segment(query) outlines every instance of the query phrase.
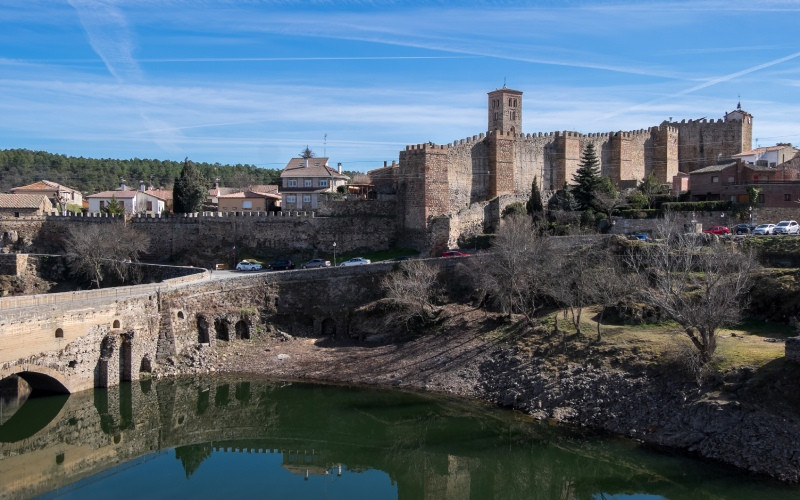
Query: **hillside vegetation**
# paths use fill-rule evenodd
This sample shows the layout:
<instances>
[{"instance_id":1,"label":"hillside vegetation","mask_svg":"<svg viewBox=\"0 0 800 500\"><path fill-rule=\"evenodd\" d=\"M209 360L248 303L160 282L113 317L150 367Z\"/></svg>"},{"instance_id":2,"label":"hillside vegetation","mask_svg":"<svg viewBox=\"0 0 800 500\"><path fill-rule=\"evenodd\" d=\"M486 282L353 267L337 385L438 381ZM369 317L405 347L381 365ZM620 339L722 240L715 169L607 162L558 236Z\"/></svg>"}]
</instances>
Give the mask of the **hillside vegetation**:
<instances>
[{"instance_id":1,"label":"hillside vegetation","mask_svg":"<svg viewBox=\"0 0 800 500\"><path fill-rule=\"evenodd\" d=\"M178 177L184 161L176 161L134 158L128 160L75 157L23 149L0 150L0 192L7 192L13 187L25 185L44 179L59 183L86 193L93 193L119 187L121 179L125 179L129 186L138 187L139 180L150 183L155 187L171 189L174 179ZM219 177L221 185L232 187L243 187L254 184L277 184L281 170L260 168L253 165L227 165L194 162L212 186L215 178Z\"/></svg>"}]
</instances>

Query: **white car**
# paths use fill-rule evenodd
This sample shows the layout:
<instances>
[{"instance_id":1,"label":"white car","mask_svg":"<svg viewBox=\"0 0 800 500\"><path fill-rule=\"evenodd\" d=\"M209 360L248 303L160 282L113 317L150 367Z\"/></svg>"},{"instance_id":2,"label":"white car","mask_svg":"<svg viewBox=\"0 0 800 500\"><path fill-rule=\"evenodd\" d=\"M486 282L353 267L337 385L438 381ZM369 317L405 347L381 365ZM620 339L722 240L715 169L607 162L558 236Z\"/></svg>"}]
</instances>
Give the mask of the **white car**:
<instances>
[{"instance_id":1,"label":"white car","mask_svg":"<svg viewBox=\"0 0 800 500\"><path fill-rule=\"evenodd\" d=\"M775 226L774 224L760 224L753 230L752 234L757 235L768 235L772 234Z\"/></svg>"},{"instance_id":2,"label":"white car","mask_svg":"<svg viewBox=\"0 0 800 500\"><path fill-rule=\"evenodd\" d=\"M775 226L773 230L773 234L797 234L800 229L800 226L797 221L793 220L787 221L781 221Z\"/></svg>"},{"instance_id":3,"label":"white car","mask_svg":"<svg viewBox=\"0 0 800 500\"><path fill-rule=\"evenodd\" d=\"M360 257L356 257L349 260L345 261L340 264L340 266L350 266L363 265L370 264L371 260Z\"/></svg>"},{"instance_id":4,"label":"white car","mask_svg":"<svg viewBox=\"0 0 800 500\"><path fill-rule=\"evenodd\" d=\"M235 270L242 271L256 271L262 269L262 265L258 263L254 263L245 260L238 263Z\"/></svg>"}]
</instances>

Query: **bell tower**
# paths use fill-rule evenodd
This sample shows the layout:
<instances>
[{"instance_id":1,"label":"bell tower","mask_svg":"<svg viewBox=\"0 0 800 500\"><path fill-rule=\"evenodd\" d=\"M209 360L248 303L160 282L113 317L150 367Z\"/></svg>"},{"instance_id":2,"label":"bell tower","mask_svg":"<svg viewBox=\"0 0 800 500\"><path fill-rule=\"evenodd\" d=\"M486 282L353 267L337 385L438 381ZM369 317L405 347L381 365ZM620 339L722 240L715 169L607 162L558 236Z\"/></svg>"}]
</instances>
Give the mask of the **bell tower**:
<instances>
[{"instance_id":1,"label":"bell tower","mask_svg":"<svg viewBox=\"0 0 800 500\"><path fill-rule=\"evenodd\" d=\"M490 132L498 130L504 133L511 133L515 135L522 132L522 92L510 89L504 85L503 88L488 93L488 125L487 130Z\"/></svg>"}]
</instances>

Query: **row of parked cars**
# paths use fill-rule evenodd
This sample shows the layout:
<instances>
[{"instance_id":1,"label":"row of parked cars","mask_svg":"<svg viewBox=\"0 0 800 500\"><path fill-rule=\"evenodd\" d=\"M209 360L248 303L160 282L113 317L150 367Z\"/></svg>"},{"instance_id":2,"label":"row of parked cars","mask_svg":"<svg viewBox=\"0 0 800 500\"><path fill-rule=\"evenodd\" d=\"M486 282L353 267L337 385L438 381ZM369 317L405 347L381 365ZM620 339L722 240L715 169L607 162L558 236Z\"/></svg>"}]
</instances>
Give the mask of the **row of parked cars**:
<instances>
[{"instance_id":1,"label":"row of parked cars","mask_svg":"<svg viewBox=\"0 0 800 500\"><path fill-rule=\"evenodd\" d=\"M728 234L732 232L736 234L771 235L795 235L800 234L800 226L797 221L793 220L780 221L776 224L767 223L756 225L744 224L740 224L736 226L731 230L722 226L716 226L704 232L711 232L715 234ZM724 228L726 232L716 232L716 228Z\"/></svg>"},{"instance_id":2,"label":"row of parked cars","mask_svg":"<svg viewBox=\"0 0 800 500\"><path fill-rule=\"evenodd\" d=\"M274 262L267 267L268 270L288 270L295 269L296 265L290 259L282 259ZM329 260L317 258L303 263L299 268L306 269L328 267L332 266ZM260 263L243 260L236 265L236 271L255 271L262 270L263 266ZM361 257L356 257L342 262L338 265L344 267L370 264L372 260ZM453 257L465 257L470 255L466 253L456 250L449 250L442 253L442 257L450 258ZM399 257L392 260L397 261L407 260L411 257Z\"/></svg>"},{"instance_id":3,"label":"row of parked cars","mask_svg":"<svg viewBox=\"0 0 800 500\"><path fill-rule=\"evenodd\" d=\"M291 270L296 268L296 264L292 261L288 259L282 259L274 262L267 267L267 270ZM300 266L301 269L306 269L327 267L331 267L331 261L323 259L311 259ZM243 260L236 265L236 270L241 271L255 271L262 270L263 266L259 263ZM339 266L350 266L370 264L371 260L360 257L356 257L343 262Z\"/></svg>"}]
</instances>

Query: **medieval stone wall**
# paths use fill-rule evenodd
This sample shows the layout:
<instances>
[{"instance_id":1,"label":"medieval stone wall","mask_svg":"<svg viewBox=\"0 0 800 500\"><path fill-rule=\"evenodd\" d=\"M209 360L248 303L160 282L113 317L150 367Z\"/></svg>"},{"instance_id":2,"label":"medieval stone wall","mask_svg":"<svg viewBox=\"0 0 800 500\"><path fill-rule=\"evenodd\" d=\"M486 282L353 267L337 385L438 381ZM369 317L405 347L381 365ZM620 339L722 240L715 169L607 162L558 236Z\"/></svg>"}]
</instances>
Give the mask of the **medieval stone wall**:
<instances>
[{"instance_id":1,"label":"medieval stone wall","mask_svg":"<svg viewBox=\"0 0 800 500\"><path fill-rule=\"evenodd\" d=\"M143 257L153 259L175 258L184 263L208 267L220 260L233 260L233 247L241 255L245 254L265 258L288 257L297 260L309 258L319 252L332 253L332 242L337 242L337 251L378 250L393 247L397 240L397 219L394 215L394 203L367 202L352 210L360 213L350 216L333 217L249 215L206 216L153 218L133 218L126 222L148 238L150 244ZM41 216L21 218L0 218L0 248L4 252L35 253L62 253L65 239L71 230L90 224L103 224L112 232L114 224L123 224L121 217ZM370 208L374 208L375 212L365 215Z\"/></svg>"}]
</instances>

